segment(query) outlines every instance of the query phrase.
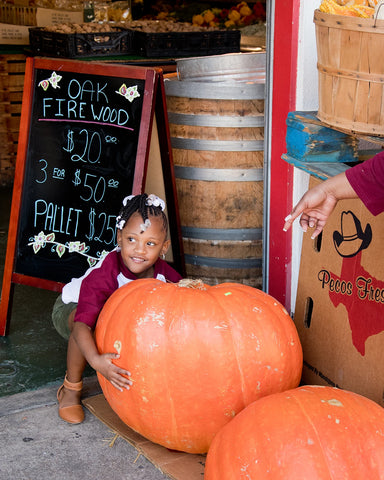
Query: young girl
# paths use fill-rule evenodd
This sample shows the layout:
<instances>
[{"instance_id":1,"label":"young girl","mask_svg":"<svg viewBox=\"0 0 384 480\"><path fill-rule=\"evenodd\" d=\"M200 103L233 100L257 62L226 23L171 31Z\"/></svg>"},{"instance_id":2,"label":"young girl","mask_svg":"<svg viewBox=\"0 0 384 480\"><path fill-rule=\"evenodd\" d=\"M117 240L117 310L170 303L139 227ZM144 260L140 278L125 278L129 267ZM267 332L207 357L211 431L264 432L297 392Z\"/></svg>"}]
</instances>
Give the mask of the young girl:
<instances>
[{"instance_id":1,"label":"young girl","mask_svg":"<svg viewBox=\"0 0 384 480\"><path fill-rule=\"evenodd\" d=\"M58 389L59 416L67 422L76 424L84 421L84 413L80 400L82 388L82 376L87 362L98 372L110 381L119 390L131 388L130 372L114 365L113 360L120 357L115 353L99 354L95 342L93 333L99 314L107 300L116 289L133 280L141 278L156 278L163 281L178 282L182 277L159 256L164 257L171 243L167 238L167 219L164 213L165 205L164 201L154 195L142 194L125 198L117 219L117 247L103 258L96 266L89 269L82 278L74 279L64 287L54 306L52 317L55 327L62 336L68 339L67 362L67 370L63 385Z\"/></svg>"}]
</instances>

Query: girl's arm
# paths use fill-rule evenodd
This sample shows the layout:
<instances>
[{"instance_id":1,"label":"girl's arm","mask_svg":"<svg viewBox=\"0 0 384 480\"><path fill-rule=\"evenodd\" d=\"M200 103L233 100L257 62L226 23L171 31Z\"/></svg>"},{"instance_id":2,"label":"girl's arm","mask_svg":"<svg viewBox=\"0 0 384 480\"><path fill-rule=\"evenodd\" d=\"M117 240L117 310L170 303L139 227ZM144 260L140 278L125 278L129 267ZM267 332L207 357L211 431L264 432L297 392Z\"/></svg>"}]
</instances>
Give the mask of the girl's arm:
<instances>
[{"instance_id":1,"label":"girl's arm","mask_svg":"<svg viewBox=\"0 0 384 480\"><path fill-rule=\"evenodd\" d=\"M79 348L90 366L110 381L112 385L121 391L124 389L129 389L133 382L126 377L130 377L130 372L117 366L113 362L114 359L118 359L120 355L116 353L107 353L100 355L97 349L93 334L91 328L82 322L75 322L72 333Z\"/></svg>"}]
</instances>

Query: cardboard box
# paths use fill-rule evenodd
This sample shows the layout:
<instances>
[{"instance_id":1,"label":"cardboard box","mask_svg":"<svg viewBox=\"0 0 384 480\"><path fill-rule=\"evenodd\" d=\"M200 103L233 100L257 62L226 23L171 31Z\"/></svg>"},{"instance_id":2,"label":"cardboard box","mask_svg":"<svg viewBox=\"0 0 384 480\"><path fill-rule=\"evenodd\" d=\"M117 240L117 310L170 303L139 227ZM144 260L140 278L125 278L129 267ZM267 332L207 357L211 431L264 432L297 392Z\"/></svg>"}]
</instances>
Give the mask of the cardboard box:
<instances>
[{"instance_id":1,"label":"cardboard box","mask_svg":"<svg viewBox=\"0 0 384 480\"><path fill-rule=\"evenodd\" d=\"M319 240L311 240L309 232L304 234L297 297L294 320L302 343L304 356L303 383L335 386L361 394L384 406L383 392L384 388L384 261L383 256L384 214L373 217L359 199L340 201L328 221ZM311 176L310 187L321 181Z\"/></svg>"},{"instance_id":2,"label":"cardboard box","mask_svg":"<svg viewBox=\"0 0 384 480\"><path fill-rule=\"evenodd\" d=\"M5 45L29 45L29 27L27 26L15 25L3 23L0 23L0 44Z\"/></svg>"},{"instance_id":3,"label":"cardboard box","mask_svg":"<svg viewBox=\"0 0 384 480\"><path fill-rule=\"evenodd\" d=\"M36 26L42 27L64 23L83 23L83 11L68 11L55 9L37 8L36 11Z\"/></svg>"},{"instance_id":4,"label":"cardboard box","mask_svg":"<svg viewBox=\"0 0 384 480\"><path fill-rule=\"evenodd\" d=\"M5 4L0 6L0 22L8 24L23 26L38 26L42 27L62 23L83 23L83 10L75 11L24 6L20 5Z\"/></svg>"},{"instance_id":5,"label":"cardboard box","mask_svg":"<svg viewBox=\"0 0 384 480\"><path fill-rule=\"evenodd\" d=\"M90 411L113 431L134 446L140 454L142 454L163 473L173 480L200 480L203 478L205 465L205 455L192 454L171 450L149 441L123 423L114 411L110 407L103 394L101 394L84 399L83 403Z\"/></svg>"}]
</instances>

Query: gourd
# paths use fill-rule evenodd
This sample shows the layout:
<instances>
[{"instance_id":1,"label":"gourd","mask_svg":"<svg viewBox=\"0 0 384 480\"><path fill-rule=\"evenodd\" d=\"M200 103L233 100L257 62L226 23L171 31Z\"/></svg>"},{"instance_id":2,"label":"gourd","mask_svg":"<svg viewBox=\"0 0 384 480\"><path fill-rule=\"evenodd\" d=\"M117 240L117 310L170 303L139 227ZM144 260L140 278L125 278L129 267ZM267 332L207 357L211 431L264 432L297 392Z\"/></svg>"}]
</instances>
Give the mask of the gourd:
<instances>
[{"instance_id":1,"label":"gourd","mask_svg":"<svg viewBox=\"0 0 384 480\"><path fill-rule=\"evenodd\" d=\"M214 439L207 455L204 480L232 480L237 479L260 480L336 480L344 479L353 480L382 480L384 476L384 409L371 400L352 392L330 387L306 386L265 397L256 401L247 407L221 430Z\"/></svg>"},{"instance_id":2,"label":"gourd","mask_svg":"<svg viewBox=\"0 0 384 480\"><path fill-rule=\"evenodd\" d=\"M336 0L322 0L322 1L319 7L319 10L325 13L348 16L368 18L372 18L374 14L374 8L366 5L362 5L357 3L350 4L350 2L347 4L341 4Z\"/></svg>"},{"instance_id":3,"label":"gourd","mask_svg":"<svg viewBox=\"0 0 384 480\"><path fill-rule=\"evenodd\" d=\"M262 396L296 387L300 381L302 365L302 350L294 323L282 305L265 293L249 286L232 283L208 286L198 282L191 288L185 288L185 282L178 284L165 283L154 279L140 279L119 288L106 303L99 317L95 333L99 353L118 352L121 357L113 363L130 371L133 384L129 390L119 391L99 374L98 378L107 401L123 422L145 437L168 448L193 453L206 453L215 433L246 406Z\"/></svg>"}]
</instances>

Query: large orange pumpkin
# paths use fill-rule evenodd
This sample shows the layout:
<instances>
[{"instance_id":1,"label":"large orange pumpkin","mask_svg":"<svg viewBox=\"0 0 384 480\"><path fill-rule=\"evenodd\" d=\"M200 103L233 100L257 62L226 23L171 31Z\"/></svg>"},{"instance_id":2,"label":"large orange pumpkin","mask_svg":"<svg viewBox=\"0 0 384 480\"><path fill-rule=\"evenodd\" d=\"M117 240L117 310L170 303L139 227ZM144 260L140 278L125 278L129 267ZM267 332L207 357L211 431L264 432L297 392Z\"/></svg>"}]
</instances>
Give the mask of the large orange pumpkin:
<instances>
[{"instance_id":1,"label":"large orange pumpkin","mask_svg":"<svg viewBox=\"0 0 384 480\"><path fill-rule=\"evenodd\" d=\"M217 434L212 443L207 456L204 480L232 480L237 479L260 480L384 480L384 409L374 402L364 397L351 392L330 387L306 386L263 398L249 405Z\"/></svg>"},{"instance_id":2,"label":"large orange pumpkin","mask_svg":"<svg viewBox=\"0 0 384 480\"><path fill-rule=\"evenodd\" d=\"M104 394L111 407L125 423L145 437L168 448L194 453L203 453L207 451L213 437L221 428L246 406L262 396L298 386L302 367L302 351L298 335L293 322L281 304L261 291L245 285L230 283L198 288L188 288L152 279L143 279L132 282L116 291L107 302L100 315L96 329L96 341L100 353L119 351L120 357L116 364L130 371L133 384L130 390L120 392L99 374L99 380Z\"/></svg>"}]
</instances>

